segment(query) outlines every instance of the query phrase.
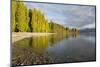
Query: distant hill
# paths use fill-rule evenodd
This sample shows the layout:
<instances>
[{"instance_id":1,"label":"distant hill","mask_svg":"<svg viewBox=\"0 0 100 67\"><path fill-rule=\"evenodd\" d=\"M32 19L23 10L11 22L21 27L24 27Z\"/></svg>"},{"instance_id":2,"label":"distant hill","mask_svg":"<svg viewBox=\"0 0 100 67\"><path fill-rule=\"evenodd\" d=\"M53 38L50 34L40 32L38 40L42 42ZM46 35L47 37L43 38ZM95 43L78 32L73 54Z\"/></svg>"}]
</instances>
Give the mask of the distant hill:
<instances>
[{"instance_id":1,"label":"distant hill","mask_svg":"<svg viewBox=\"0 0 100 67\"><path fill-rule=\"evenodd\" d=\"M84 28L86 29L82 29L79 31L83 33L84 31L85 33L88 32L95 32L97 30L94 28Z\"/></svg>"}]
</instances>

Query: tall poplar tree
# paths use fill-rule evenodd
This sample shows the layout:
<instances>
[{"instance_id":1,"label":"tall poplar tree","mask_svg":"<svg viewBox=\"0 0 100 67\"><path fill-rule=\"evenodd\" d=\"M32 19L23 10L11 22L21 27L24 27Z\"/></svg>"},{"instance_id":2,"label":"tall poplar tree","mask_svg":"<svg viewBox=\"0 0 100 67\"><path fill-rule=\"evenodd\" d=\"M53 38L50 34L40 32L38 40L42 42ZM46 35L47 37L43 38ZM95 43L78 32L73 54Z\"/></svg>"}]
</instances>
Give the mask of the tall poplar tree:
<instances>
[{"instance_id":1,"label":"tall poplar tree","mask_svg":"<svg viewBox=\"0 0 100 67\"><path fill-rule=\"evenodd\" d=\"M15 17L17 5L16 6L16 1L12 1L12 31L15 32L16 22L16 17Z\"/></svg>"},{"instance_id":2,"label":"tall poplar tree","mask_svg":"<svg viewBox=\"0 0 100 67\"><path fill-rule=\"evenodd\" d=\"M28 23L26 17L27 19L26 13L27 15L26 10L27 9L23 2L17 2L17 6L16 17L16 22L17 28L19 32L26 32L28 29Z\"/></svg>"}]
</instances>

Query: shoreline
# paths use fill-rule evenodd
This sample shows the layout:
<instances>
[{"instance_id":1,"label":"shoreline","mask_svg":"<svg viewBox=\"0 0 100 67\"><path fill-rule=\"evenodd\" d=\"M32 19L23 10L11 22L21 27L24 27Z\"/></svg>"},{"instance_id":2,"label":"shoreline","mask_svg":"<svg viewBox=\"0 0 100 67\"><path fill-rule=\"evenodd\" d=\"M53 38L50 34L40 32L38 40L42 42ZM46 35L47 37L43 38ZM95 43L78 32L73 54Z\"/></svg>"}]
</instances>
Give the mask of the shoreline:
<instances>
[{"instance_id":1,"label":"shoreline","mask_svg":"<svg viewBox=\"0 0 100 67\"><path fill-rule=\"evenodd\" d=\"M13 43L22 39L34 36L35 37L42 36L46 36L54 34L57 34L55 33L37 33L25 32L12 32L12 36L11 34L12 38L12 43Z\"/></svg>"}]
</instances>

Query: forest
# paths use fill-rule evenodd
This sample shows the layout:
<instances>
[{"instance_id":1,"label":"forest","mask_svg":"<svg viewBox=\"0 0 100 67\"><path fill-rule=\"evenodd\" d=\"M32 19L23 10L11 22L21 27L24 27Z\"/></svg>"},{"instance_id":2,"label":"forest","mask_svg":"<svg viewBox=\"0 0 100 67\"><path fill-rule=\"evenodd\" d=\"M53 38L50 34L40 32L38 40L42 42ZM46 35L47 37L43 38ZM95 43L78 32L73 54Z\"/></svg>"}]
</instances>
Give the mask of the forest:
<instances>
[{"instance_id":1,"label":"forest","mask_svg":"<svg viewBox=\"0 0 100 67\"><path fill-rule=\"evenodd\" d=\"M75 32L73 33L78 32L79 32L79 30L74 28L72 29L71 29L67 27L61 26L63 25L58 24L51 20L50 22L46 19L45 15L41 12L41 10L35 8L29 9L27 7L24 3L25 2L23 2L12 0L12 32L39 32L54 33L62 33L60 32L65 33Z\"/></svg>"}]
</instances>

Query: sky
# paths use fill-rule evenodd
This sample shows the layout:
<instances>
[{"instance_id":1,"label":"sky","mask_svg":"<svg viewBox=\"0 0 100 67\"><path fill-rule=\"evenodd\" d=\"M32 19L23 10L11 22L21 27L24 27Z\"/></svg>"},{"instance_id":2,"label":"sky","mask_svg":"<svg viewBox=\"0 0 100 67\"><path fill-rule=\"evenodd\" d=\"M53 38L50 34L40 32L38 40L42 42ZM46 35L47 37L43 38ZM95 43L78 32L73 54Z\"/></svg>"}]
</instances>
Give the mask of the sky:
<instances>
[{"instance_id":1,"label":"sky","mask_svg":"<svg viewBox=\"0 0 100 67\"><path fill-rule=\"evenodd\" d=\"M29 2L24 2L24 3L28 8L29 9L36 8L42 11L42 13L44 13L46 20L47 18L50 23L51 20L54 21L59 24L65 26L63 27L76 28L82 29L85 28L95 28L95 7L93 6L85 6L87 5L83 6L81 5L77 5L65 4L67 5L63 4L56 4L52 3L54 4L47 3L43 3Z\"/></svg>"}]
</instances>

